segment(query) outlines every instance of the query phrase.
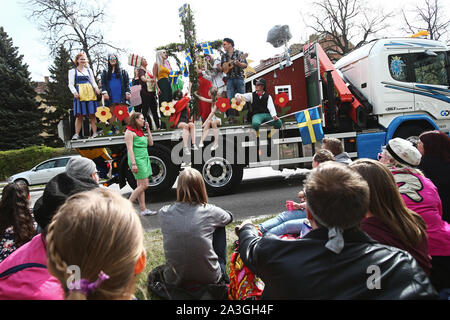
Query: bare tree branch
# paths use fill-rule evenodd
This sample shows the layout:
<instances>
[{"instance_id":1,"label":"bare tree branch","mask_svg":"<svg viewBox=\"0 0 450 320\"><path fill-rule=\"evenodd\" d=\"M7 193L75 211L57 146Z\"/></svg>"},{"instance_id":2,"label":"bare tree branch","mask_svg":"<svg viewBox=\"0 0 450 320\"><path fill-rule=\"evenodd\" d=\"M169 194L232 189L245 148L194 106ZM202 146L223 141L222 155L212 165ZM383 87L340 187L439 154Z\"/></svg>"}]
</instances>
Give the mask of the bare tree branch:
<instances>
[{"instance_id":1,"label":"bare tree branch","mask_svg":"<svg viewBox=\"0 0 450 320\"><path fill-rule=\"evenodd\" d=\"M49 46L53 56L56 53L62 44L72 56L78 51L84 51L86 55L97 78L98 78L101 68L106 60L105 53L112 49L119 52L123 52L124 50L104 39L102 27L106 14L104 8L100 7L94 7L90 1L82 0L27 0L26 5L30 11L29 18L33 21L35 21L44 35L43 37Z\"/></svg>"}]
</instances>

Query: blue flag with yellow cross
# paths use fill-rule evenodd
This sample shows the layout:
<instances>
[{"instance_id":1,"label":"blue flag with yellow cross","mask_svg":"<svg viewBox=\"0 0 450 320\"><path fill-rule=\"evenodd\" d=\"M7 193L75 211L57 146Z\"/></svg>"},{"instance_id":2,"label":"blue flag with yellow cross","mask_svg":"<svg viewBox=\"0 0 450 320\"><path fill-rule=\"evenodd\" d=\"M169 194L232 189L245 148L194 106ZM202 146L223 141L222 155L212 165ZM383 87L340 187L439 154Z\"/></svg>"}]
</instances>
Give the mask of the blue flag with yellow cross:
<instances>
[{"instance_id":1,"label":"blue flag with yellow cross","mask_svg":"<svg viewBox=\"0 0 450 320\"><path fill-rule=\"evenodd\" d=\"M303 144L306 145L317 142L322 140L324 136L321 120L320 114L317 106L316 108L307 109L295 114Z\"/></svg>"}]
</instances>

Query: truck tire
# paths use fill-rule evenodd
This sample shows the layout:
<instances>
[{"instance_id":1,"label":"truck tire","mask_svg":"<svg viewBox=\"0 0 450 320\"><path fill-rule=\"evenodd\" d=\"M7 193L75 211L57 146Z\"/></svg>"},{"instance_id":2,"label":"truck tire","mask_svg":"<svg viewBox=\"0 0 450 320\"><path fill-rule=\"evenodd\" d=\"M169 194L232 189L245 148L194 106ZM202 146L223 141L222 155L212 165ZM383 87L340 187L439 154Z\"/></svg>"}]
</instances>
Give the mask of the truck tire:
<instances>
[{"instance_id":1,"label":"truck tire","mask_svg":"<svg viewBox=\"0 0 450 320\"><path fill-rule=\"evenodd\" d=\"M152 168L152 176L149 180L149 186L147 190L150 193L166 191L172 187L177 177L181 167L173 164L171 160L171 153L169 149L162 145L156 144L153 146L148 148L148 152ZM131 188L135 189L137 187L137 183L132 172L127 163L127 161L122 161L123 165L127 167L121 172L125 172L126 179Z\"/></svg>"},{"instance_id":2,"label":"truck tire","mask_svg":"<svg viewBox=\"0 0 450 320\"><path fill-rule=\"evenodd\" d=\"M243 175L243 166L241 165L232 164L224 158L220 157L212 157L200 165L192 166L202 174L208 194L213 196L216 195L223 195L232 193L237 185L241 182Z\"/></svg>"}]
</instances>

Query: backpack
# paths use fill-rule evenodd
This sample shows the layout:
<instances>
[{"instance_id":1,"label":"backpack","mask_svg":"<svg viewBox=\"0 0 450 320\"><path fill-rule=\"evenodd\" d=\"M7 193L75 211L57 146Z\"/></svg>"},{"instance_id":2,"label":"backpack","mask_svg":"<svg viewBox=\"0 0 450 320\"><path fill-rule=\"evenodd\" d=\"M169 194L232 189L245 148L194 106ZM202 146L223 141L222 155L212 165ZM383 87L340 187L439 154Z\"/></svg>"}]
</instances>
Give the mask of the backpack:
<instances>
[{"instance_id":1,"label":"backpack","mask_svg":"<svg viewBox=\"0 0 450 320\"><path fill-rule=\"evenodd\" d=\"M230 282L228 292L228 300L259 300L263 292L264 288L264 282L252 272L249 268L245 266L240 256L239 249L239 245L237 240L235 243L235 248L231 258L230 265Z\"/></svg>"}]
</instances>

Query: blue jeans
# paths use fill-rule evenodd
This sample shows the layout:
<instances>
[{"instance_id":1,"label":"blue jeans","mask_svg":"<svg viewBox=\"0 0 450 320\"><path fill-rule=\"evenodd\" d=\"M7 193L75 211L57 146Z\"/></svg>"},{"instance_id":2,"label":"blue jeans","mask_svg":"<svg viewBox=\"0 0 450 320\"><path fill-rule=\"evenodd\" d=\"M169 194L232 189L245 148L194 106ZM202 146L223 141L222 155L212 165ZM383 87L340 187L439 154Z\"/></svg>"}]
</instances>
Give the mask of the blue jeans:
<instances>
[{"instance_id":1,"label":"blue jeans","mask_svg":"<svg viewBox=\"0 0 450 320\"><path fill-rule=\"evenodd\" d=\"M235 97L236 93L240 93L241 94L245 93L245 84L244 79L240 78L229 78L231 79L227 79L227 85L226 83L227 92L227 96L230 100ZM226 111L227 117L234 117L234 109L230 109ZM247 105L243 107L245 108Z\"/></svg>"},{"instance_id":2,"label":"blue jeans","mask_svg":"<svg viewBox=\"0 0 450 320\"><path fill-rule=\"evenodd\" d=\"M285 211L281 213L277 216L264 222L259 225L261 231L263 235L267 232L280 236L284 234L299 234L301 230L303 221L306 217L306 212L302 210L294 210L292 211Z\"/></svg>"}]
</instances>

